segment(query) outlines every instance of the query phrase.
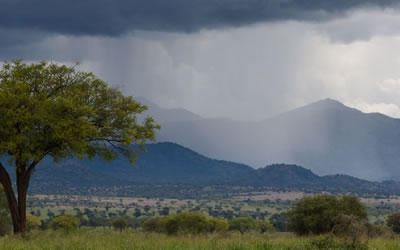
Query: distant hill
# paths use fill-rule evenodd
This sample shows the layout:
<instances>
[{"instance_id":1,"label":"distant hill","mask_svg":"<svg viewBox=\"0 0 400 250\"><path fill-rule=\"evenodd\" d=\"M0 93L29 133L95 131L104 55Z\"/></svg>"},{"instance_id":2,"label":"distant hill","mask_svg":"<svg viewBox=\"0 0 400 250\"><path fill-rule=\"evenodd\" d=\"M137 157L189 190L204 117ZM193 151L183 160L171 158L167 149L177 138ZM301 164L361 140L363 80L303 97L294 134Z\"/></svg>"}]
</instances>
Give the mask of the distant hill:
<instances>
[{"instance_id":1,"label":"distant hill","mask_svg":"<svg viewBox=\"0 0 400 250\"><path fill-rule=\"evenodd\" d=\"M284 162L305 166L320 175L345 174L371 180L400 179L400 120L376 113L367 114L346 106L335 100L327 99L257 122L245 122L226 119L205 119L170 122L164 123L162 129L158 135L159 141L172 141L190 148L211 158L218 158L247 164L254 167L259 167L278 162Z\"/></svg>"},{"instance_id":2,"label":"distant hill","mask_svg":"<svg viewBox=\"0 0 400 250\"><path fill-rule=\"evenodd\" d=\"M105 187L135 185L177 185L184 184L201 186L214 185L267 187L289 188L316 191L322 191L372 193L400 193L400 184L396 182L373 182L359 179L346 175L318 176L308 169L295 165L275 164L259 169L254 169L246 165L232 162L211 159L201 155L189 149L173 143L146 144L147 152L140 153L136 167L131 166L127 161L122 159L111 162L106 162L98 160L89 161L70 160L56 164L47 161L39 166L33 177L31 190L37 193L43 191L56 193L63 189L75 190L78 194L80 189L91 187Z\"/></svg>"},{"instance_id":3,"label":"distant hill","mask_svg":"<svg viewBox=\"0 0 400 250\"><path fill-rule=\"evenodd\" d=\"M48 161L39 166L33 177L33 181L34 185L40 185L47 182L52 181L69 185L97 185L101 186L105 185L124 184L174 184L178 183L197 184L224 184L230 182L240 176L247 175L253 172L254 169L246 165L225 161L211 159L201 155L189 149L173 143L159 143L146 145L147 152L140 152L136 166L132 166L126 159L120 159L110 162L102 161L98 159L90 160L69 160L58 164L54 164Z\"/></svg>"},{"instance_id":4,"label":"distant hill","mask_svg":"<svg viewBox=\"0 0 400 250\"><path fill-rule=\"evenodd\" d=\"M202 117L194 113L182 108L177 108L169 109L161 108L157 105L147 99L143 97L139 96L140 97L135 97L134 99L142 104L146 105L148 109L145 113L144 111L144 116L150 116L154 118L157 122L162 124L170 122L193 121L203 119Z\"/></svg>"}]
</instances>

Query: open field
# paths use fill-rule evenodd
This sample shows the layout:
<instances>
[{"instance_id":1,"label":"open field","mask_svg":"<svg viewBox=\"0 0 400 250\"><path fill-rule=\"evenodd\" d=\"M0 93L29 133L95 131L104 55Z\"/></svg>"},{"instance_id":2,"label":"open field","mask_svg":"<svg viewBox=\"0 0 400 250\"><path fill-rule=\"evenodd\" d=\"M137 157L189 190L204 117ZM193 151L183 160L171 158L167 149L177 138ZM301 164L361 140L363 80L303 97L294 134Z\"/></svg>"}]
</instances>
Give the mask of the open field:
<instances>
[{"instance_id":1,"label":"open field","mask_svg":"<svg viewBox=\"0 0 400 250\"><path fill-rule=\"evenodd\" d=\"M297 237L291 234L278 234L280 233L267 234L249 233L242 235L234 233L222 234L215 234L195 236L170 236L163 234L141 233L134 232L94 231L82 231L67 233L52 231L36 232L29 234L25 237L11 236L0 238L0 243L1 249L19 250L26 249L45 249L49 250L68 249L84 250L91 249L118 249L153 250L172 249L176 250L181 249L189 250L218 249L243 250L247 249L258 250L264 249L297 250L332 249L361 249L359 248L352 248L352 241L324 236L308 237ZM363 249L390 250L395 250L400 249L400 238L371 238L367 243L369 247ZM366 239L363 239L356 247L364 246Z\"/></svg>"},{"instance_id":2,"label":"open field","mask_svg":"<svg viewBox=\"0 0 400 250\"><path fill-rule=\"evenodd\" d=\"M114 214L133 216L137 210L141 211L139 217L149 217L167 214L162 214L167 207L169 214L174 214L180 211L200 211L211 216L228 218L232 215L237 216L250 216L257 217L261 219L269 219L272 215L286 212L297 199L311 195L300 191L276 192L268 190L264 192L245 193L240 193L233 197L223 198L195 199L190 199L131 197L112 197L90 196L66 195L34 195L29 197L28 204L28 212L34 214L44 220L49 218L49 211L54 215L66 214L77 215L77 209L82 210L89 209L104 213L108 217ZM376 224L383 224L387 215L400 210L399 196L377 198L369 197L360 197L360 199L367 207L370 222Z\"/></svg>"}]
</instances>

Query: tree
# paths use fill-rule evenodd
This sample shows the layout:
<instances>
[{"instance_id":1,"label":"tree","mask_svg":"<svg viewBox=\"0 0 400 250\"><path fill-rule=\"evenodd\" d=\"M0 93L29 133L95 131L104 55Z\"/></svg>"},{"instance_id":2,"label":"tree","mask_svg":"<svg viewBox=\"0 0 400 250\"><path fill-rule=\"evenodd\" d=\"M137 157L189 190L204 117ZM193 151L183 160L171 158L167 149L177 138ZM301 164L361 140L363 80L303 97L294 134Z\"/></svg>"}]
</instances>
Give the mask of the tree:
<instances>
[{"instance_id":1,"label":"tree","mask_svg":"<svg viewBox=\"0 0 400 250\"><path fill-rule=\"evenodd\" d=\"M159 232L157 233L165 232L166 230L166 224L168 220L168 217L153 217L144 222L143 227L144 231L149 232Z\"/></svg>"},{"instance_id":2,"label":"tree","mask_svg":"<svg viewBox=\"0 0 400 250\"><path fill-rule=\"evenodd\" d=\"M235 218L230 221L229 224L229 230L234 231L238 231L242 234L246 232L252 231L257 229L257 224L255 220L253 218L249 217L238 217L240 218Z\"/></svg>"},{"instance_id":3,"label":"tree","mask_svg":"<svg viewBox=\"0 0 400 250\"><path fill-rule=\"evenodd\" d=\"M286 232L287 230L287 225L288 217L286 213L280 213L278 214L274 214L270 217L270 221L274 227L278 232Z\"/></svg>"},{"instance_id":4,"label":"tree","mask_svg":"<svg viewBox=\"0 0 400 250\"><path fill-rule=\"evenodd\" d=\"M269 222L267 221L262 220L258 220L256 221L258 230L262 233L270 232L274 232L275 230L274 226Z\"/></svg>"},{"instance_id":5,"label":"tree","mask_svg":"<svg viewBox=\"0 0 400 250\"><path fill-rule=\"evenodd\" d=\"M394 213L389 216L388 215L387 222L387 226L389 226L395 234L396 233L400 233L400 213Z\"/></svg>"},{"instance_id":6,"label":"tree","mask_svg":"<svg viewBox=\"0 0 400 250\"><path fill-rule=\"evenodd\" d=\"M77 230L80 224L80 220L78 218L71 215L60 215L62 216L58 216L51 221L50 224L50 228L54 230L63 230L67 232L73 231Z\"/></svg>"},{"instance_id":7,"label":"tree","mask_svg":"<svg viewBox=\"0 0 400 250\"><path fill-rule=\"evenodd\" d=\"M116 229L121 231L122 233L122 230L126 229L128 226L128 220L124 217L119 217L115 219L114 219L112 223L112 226Z\"/></svg>"},{"instance_id":8,"label":"tree","mask_svg":"<svg viewBox=\"0 0 400 250\"><path fill-rule=\"evenodd\" d=\"M41 220L37 217L33 215L28 214L27 217L27 230L29 231L36 230L40 228L42 223L41 224Z\"/></svg>"},{"instance_id":9,"label":"tree","mask_svg":"<svg viewBox=\"0 0 400 250\"><path fill-rule=\"evenodd\" d=\"M355 197L344 196L340 198L338 198L332 195L317 195L315 196L302 198L299 202L294 205L288 213L288 225L289 229L300 235L315 234L319 234L331 232L338 220L338 216L347 215L360 221L367 218L366 210L363 204Z\"/></svg>"},{"instance_id":10,"label":"tree","mask_svg":"<svg viewBox=\"0 0 400 250\"><path fill-rule=\"evenodd\" d=\"M26 229L26 197L32 173L40 162L46 157L57 161L65 157L92 158L97 156L104 160L112 160L121 155L134 163L138 151L144 150L143 144L150 140L155 140L155 130L159 128L152 118L147 118L139 122L137 116L147 109L131 97L126 97L118 90L110 87L92 73L78 72L75 67L61 66L51 63L43 62L35 64L26 64L19 60L12 63L5 62L0 69L0 116L2 120L0 124L0 157L8 159L8 164L15 166L16 180L16 196L9 175L4 165L0 162L0 182L4 187L15 233L23 233Z\"/></svg>"},{"instance_id":11,"label":"tree","mask_svg":"<svg viewBox=\"0 0 400 250\"><path fill-rule=\"evenodd\" d=\"M211 218L208 220L209 228L210 232L227 232L229 228L229 224L226 220L218 218Z\"/></svg>"},{"instance_id":12,"label":"tree","mask_svg":"<svg viewBox=\"0 0 400 250\"><path fill-rule=\"evenodd\" d=\"M199 212L184 212L171 216L167 216L167 221L165 227L168 234L175 234L179 233L188 234L196 234L208 232L210 228L207 218L205 215Z\"/></svg>"}]
</instances>

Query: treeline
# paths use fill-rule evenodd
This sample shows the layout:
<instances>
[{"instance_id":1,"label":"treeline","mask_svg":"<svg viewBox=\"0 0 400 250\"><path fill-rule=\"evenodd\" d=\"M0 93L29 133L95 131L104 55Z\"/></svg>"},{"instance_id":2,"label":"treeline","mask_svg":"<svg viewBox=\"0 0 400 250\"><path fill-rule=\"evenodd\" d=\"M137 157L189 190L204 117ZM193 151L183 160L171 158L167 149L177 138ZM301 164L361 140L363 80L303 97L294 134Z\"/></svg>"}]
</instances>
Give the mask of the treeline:
<instances>
[{"instance_id":1,"label":"treeline","mask_svg":"<svg viewBox=\"0 0 400 250\"><path fill-rule=\"evenodd\" d=\"M257 231L261 233L276 231L272 224L267 221L257 220L250 217L243 217L235 218L229 221L221 218L207 218L204 214L197 212L185 212L179 214L152 218L145 222L143 226L143 230L149 232L154 232L171 234L188 233L192 234L221 232L234 231L238 231L242 233L253 231Z\"/></svg>"},{"instance_id":2,"label":"treeline","mask_svg":"<svg viewBox=\"0 0 400 250\"><path fill-rule=\"evenodd\" d=\"M291 208L287 213L281 214L276 218L271 217L265 220L248 217L237 217L230 219L219 218L205 215L205 213L188 211L170 215L150 217L132 217L122 213L116 214L111 217L101 217L91 210L86 209L75 216L63 214L42 221L36 216L29 214L27 220L27 229L32 230L63 230L67 231L76 230L80 227L96 227L113 228L118 231L129 230L162 233L170 235L183 234L196 234L238 232L242 233L251 232L268 233L266 232L280 231L283 227L299 235L320 235L328 234L341 237L351 237L355 242L362 238L378 236L388 233L400 233L400 213L394 213L387 218L386 226L379 226L369 223L365 206L355 197L349 196L317 195L312 197L306 197L293 204ZM11 228L9 218L0 208L0 234L8 234ZM4 203L4 199L0 199L0 204Z\"/></svg>"}]
</instances>

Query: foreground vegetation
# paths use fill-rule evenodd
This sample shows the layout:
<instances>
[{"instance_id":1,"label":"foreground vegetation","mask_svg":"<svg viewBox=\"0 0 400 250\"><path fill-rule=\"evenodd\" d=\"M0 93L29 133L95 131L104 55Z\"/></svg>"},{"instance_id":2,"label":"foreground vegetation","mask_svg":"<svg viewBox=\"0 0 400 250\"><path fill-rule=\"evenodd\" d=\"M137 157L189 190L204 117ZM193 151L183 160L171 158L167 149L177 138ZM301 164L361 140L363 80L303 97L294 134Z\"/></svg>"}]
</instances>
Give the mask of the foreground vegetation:
<instances>
[{"instance_id":1,"label":"foreground vegetation","mask_svg":"<svg viewBox=\"0 0 400 250\"><path fill-rule=\"evenodd\" d=\"M350 239L327 236L299 237L286 233L270 233L266 234L252 233L247 233L243 234L237 233L191 235L182 235L172 236L165 234L130 232L129 231L119 232L106 230L104 231L86 231L81 229L79 231L67 233L60 231L38 231L27 234L25 237L19 236L7 236L0 239L0 243L1 249L49 249L141 249L145 250L166 249L230 249L234 250L247 249L289 249L293 250L336 249L400 249L400 243L399 238L384 237L369 239L361 239L360 241L354 242Z\"/></svg>"}]
</instances>

